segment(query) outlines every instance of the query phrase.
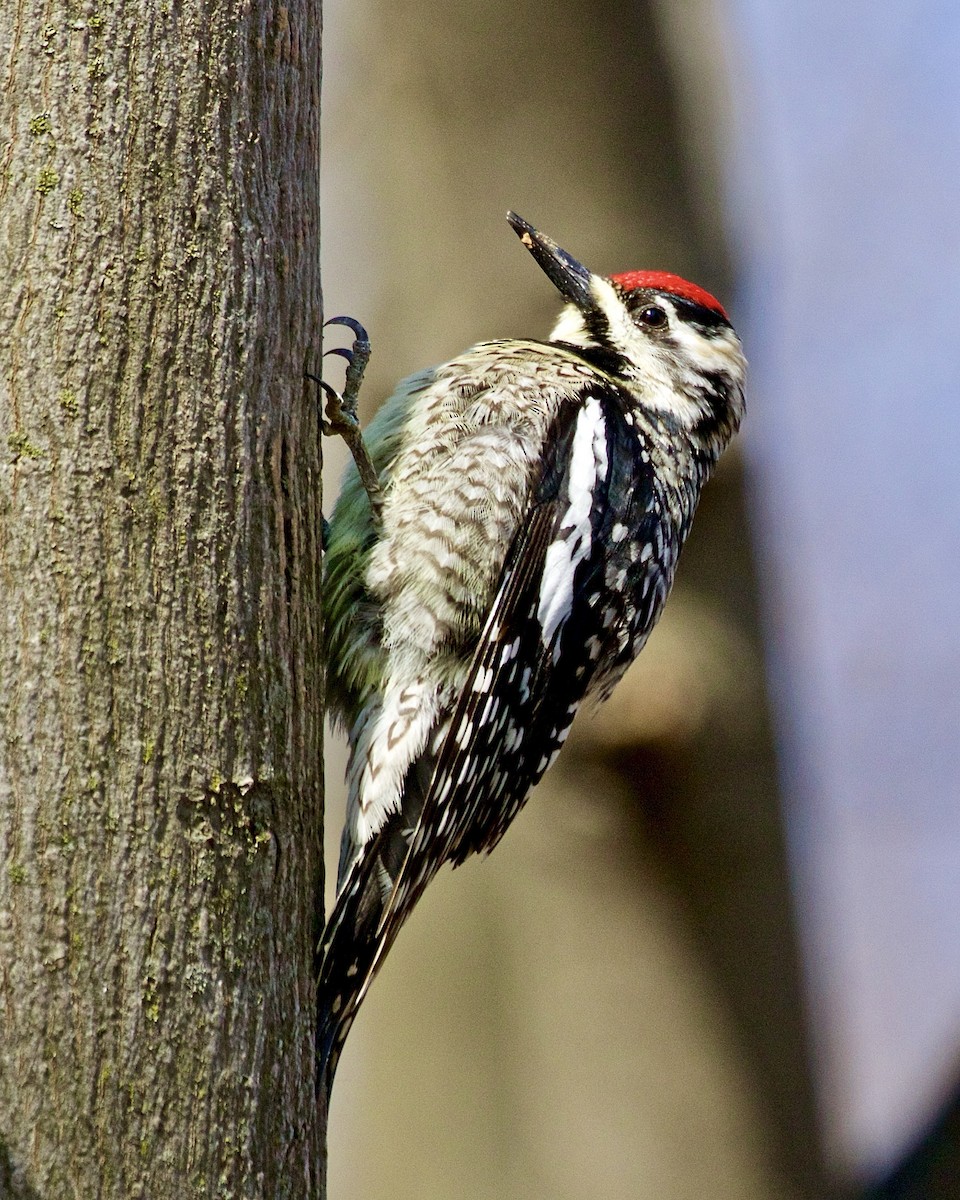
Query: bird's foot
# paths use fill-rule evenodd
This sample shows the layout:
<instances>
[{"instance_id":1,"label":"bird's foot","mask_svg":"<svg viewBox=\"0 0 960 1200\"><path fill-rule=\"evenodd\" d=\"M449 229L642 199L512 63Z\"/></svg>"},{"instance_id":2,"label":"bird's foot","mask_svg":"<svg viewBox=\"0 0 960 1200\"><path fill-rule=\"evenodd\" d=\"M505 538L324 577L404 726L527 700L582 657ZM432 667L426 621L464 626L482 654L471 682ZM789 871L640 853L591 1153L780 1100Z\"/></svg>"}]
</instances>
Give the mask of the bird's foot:
<instances>
[{"instance_id":1,"label":"bird's foot","mask_svg":"<svg viewBox=\"0 0 960 1200\"><path fill-rule=\"evenodd\" d=\"M333 354L344 358L348 363L342 392L338 392L323 379L308 372L306 376L318 385L326 399L325 415L322 419L322 430L325 435L338 435L343 437L354 459L362 483L368 495L375 521L379 522L382 494L379 478L364 442L357 413L357 403L363 375L370 358L371 346L366 330L357 320L346 316L338 316L325 321L324 328L331 325L342 325L354 331L354 340L350 348L337 347L325 352L324 357Z\"/></svg>"}]
</instances>

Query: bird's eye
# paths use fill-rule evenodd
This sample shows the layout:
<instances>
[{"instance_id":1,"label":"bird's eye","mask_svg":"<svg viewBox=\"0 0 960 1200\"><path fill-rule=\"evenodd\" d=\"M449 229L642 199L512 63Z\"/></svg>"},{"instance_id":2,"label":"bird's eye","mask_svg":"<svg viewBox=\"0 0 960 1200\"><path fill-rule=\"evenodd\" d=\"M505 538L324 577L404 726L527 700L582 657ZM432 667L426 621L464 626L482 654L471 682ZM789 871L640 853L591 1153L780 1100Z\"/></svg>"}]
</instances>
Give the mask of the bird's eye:
<instances>
[{"instance_id":1,"label":"bird's eye","mask_svg":"<svg viewBox=\"0 0 960 1200\"><path fill-rule=\"evenodd\" d=\"M650 327L660 327L667 323L667 314L661 307L655 306L649 306L640 311L636 319L638 323L646 325Z\"/></svg>"}]
</instances>

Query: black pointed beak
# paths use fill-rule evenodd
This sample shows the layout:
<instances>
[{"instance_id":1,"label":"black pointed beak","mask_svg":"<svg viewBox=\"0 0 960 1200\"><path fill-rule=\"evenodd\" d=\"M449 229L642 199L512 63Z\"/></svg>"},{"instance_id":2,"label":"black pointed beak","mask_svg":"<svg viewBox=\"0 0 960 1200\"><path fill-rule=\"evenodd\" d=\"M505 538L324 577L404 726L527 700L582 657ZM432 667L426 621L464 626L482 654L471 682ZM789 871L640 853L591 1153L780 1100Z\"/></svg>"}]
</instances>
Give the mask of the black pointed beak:
<instances>
[{"instance_id":1,"label":"black pointed beak","mask_svg":"<svg viewBox=\"0 0 960 1200\"><path fill-rule=\"evenodd\" d=\"M550 239L516 214L510 210L507 215L507 220L544 272L564 297L585 312L594 306L591 285L591 273L581 264Z\"/></svg>"}]
</instances>

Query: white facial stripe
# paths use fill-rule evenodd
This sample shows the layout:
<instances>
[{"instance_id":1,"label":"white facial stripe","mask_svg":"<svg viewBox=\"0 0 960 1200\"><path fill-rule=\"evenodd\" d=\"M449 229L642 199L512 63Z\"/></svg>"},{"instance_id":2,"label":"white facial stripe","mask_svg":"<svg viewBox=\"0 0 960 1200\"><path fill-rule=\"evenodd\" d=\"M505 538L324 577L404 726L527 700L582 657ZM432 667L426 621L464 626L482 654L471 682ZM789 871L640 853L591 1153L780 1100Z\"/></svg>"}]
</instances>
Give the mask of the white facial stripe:
<instances>
[{"instance_id":1,"label":"white facial stripe","mask_svg":"<svg viewBox=\"0 0 960 1200\"><path fill-rule=\"evenodd\" d=\"M600 401L595 397L589 397L578 415L573 441L567 494L568 505L560 526L560 536L547 549L541 583L538 615L544 647L549 647L569 615L572 605L574 576L578 565L590 552L592 536L590 519L597 482L606 476L608 468L605 419ZM554 646L554 655L559 649L558 641Z\"/></svg>"},{"instance_id":2,"label":"white facial stripe","mask_svg":"<svg viewBox=\"0 0 960 1200\"><path fill-rule=\"evenodd\" d=\"M676 344L702 373L727 372L738 378L745 370L745 362L737 340L733 334L723 330L712 338L707 338L686 322L675 318L671 322L671 333ZM663 301L664 308L669 302Z\"/></svg>"},{"instance_id":3,"label":"white facial stripe","mask_svg":"<svg viewBox=\"0 0 960 1200\"><path fill-rule=\"evenodd\" d=\"M550 335L549 341L563 341L578 345L591 345L595 343L586 330L583 315L575 305L571 303L565 305Z\"/></svg>"}]
</instances>

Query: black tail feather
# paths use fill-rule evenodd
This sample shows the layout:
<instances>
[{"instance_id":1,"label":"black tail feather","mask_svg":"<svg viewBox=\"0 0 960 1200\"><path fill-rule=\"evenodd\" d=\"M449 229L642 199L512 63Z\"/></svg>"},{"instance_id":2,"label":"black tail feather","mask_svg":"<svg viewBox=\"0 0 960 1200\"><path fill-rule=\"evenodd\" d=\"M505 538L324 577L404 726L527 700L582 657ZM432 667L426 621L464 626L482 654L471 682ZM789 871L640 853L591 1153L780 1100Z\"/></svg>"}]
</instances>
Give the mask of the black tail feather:
<instances>
[{"instance_id":1,"label":"black tail feather","mask_svg":"<svg viewBox=\"0 0 960 1200\"><path fill-rule=\"evenodd\" d=\"M367 990L397 932L392 928L385 939L379 925L397 878L406 859L412 833L419 819L432 770L432 762L425 756L410 768L403 791L402 811L391 814L354 863L344 880L320 943L317 988L318 1017L317 1040L317 1088L329 1092L344 1043Z\"/></svg>"},{"instance_id":2,"label":"black tail feather","mask_svg":"<svg viewBox=\"0 0 960 1200\"><path fill-rule=\"evenodd\" d=\"M378 863L373 863L373 856L358 861L348 876L325 929L320 949L320 967L318 977L317 1085L325 1088L328 1096L342 1048L372 975L376 957L378 925L385 901Z\"/></svg>"}]
</instances>

